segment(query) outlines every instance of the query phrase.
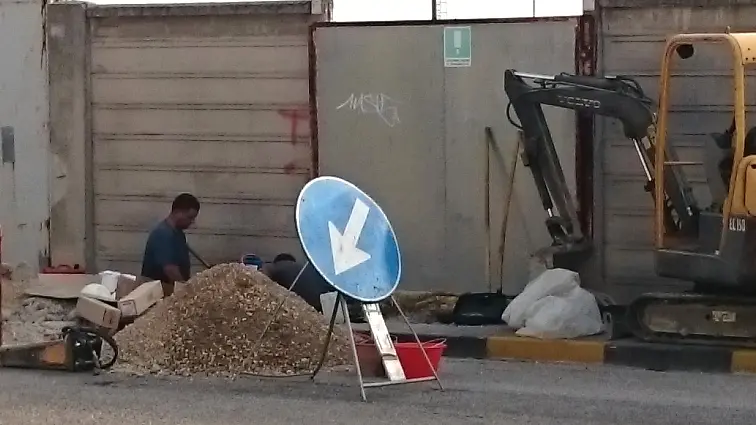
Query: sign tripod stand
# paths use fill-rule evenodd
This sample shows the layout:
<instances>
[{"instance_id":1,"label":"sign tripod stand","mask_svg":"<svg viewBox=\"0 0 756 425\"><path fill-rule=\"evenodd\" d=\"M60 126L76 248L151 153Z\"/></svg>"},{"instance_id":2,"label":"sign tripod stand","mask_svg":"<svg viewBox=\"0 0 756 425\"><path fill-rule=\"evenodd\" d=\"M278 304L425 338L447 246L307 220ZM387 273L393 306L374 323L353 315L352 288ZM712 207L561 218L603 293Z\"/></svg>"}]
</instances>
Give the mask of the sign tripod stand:
<instances>
[{"instance_id":1,"label":"sign tripod stand","mask_svg":"<svg viewBox=\"0 0 756 425\"><path fill-rule=\"evenodd\" d=\"M360 388L362 401L367 401L365 390L367 388L432 381L437 381L440 389L444 389L436 371L425 349L406 316L393 296L389 297L393 304L412 333L415 341L422 352L425 360L434 376L406 379L404 372L379 307L378 303L363 303L362 308L371 329L371 333L388 379L387 381L365 382L360 365L351 321L347 313L347 305L345 297L339 292L331 317L328 331L320 360L312 374L311 379L313 380L319 372L327 359L328 350L332 337L339 306L344 313Z\"/></svg>"},{"instance_id":2,"label":"sign tripod stand","mask_svg":"<svg viewBox=\"0 0 756 425\"><path fill-rule=\"evenodd\" d=\"M304 252L308 260L293 283L293 288L306 267L311 266L337 291L337 295L321 357L318 365L311 376L313 380L325 363L333 333L337 314L342 311L348 329L351 347L360 386L362 400L366 401L365 388L429 381L436 380L443 391L443 386L421 341L393 296L401 277L401 258L397 239L389 220L377 203L355 185L337 177L323 176L312 180L305 185L298 196L295 213L297 232ZM378 303L389 298L412 333L433 375L407 380ZM346 298L358 301L361 305L388 380L380 382L364 382L351 321L347 312Z\"/></svg>"},{"instance_id":3,"label":"sign tripod stand","mask_svg":"<svg viewBox=\"0 0 756 425\"><path fill-rule=\"evenodd\" d=\"M329 326L319 362L309 378L313 381L326 362L337 316L340 309L344 314L344 319L347 326L353 358L360 386L361 397L363 401L367 401L365 388L379 387L402 384L407 384L431 381L437 381L441 392L444 389L437 372L416 332L393 295L389 297L413 336L421 351L427 364L434 376L406 379L405 375L378 304L374 303L361 303L362 310L369 324L372 336L389 381L365 382L360 365L354 334L345 296L338 292L330 319ZM269 328L276 319L286 300L279 304L270 320L264 328L258 340L258 346L260 345ZM311 263L308 260L300 270L288 290L293 290L302 274Z\"/></svg>"}]
</instances>

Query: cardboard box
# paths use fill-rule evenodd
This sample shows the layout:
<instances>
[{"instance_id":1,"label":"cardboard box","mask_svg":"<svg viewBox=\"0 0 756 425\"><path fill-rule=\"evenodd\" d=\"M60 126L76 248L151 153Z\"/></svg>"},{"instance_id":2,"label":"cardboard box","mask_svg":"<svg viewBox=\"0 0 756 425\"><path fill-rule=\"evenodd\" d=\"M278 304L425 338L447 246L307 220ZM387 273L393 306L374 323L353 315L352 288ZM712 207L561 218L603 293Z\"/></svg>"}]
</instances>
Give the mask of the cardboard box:
<instances>
[{"instance_id":1,"label":"cardboard box","mask_svg":"<svg viewBox=\"0 0 756 425\"><path fill-rule=\"evenodd\" d=\"M142 280L133 276L124 274L118 275L115 297L117 300L121 299L129 294L135 290L144 280Z\"/></svg>"},{"instance_id":2,"label":"cardboard box","mask_svg":"<svg viewBox=\"0 0 756 425\"><path fill-rule=\"evenodd\" d=\"M163 289L160 281L156 280L143 283L131 292L118 300L118 304L122 317L134 317L142 315L147 310L163 298Z\"/></svg>"},{"instance_id":3,"label":"cardboard box","mask_svg":"<svg viewBox=\"0 0 756 425\"><path fill-rule=\"evenodd\" d=\"M95 325L110 329L117 329L119 325L121 317L121 309L104 302L87 297L79 297L75 311L76 316L86 320Z\"/></svg>"},{"instance_id":4,"label":"cardboard box","mask_svg":"<svg viewBox=\"0 0 756 425\"><path fill-rule=\"evenodd\" d=\"M42 273L35 277L29 279L28 284L24 291L25 295L57 299L69 299L74 300L78 298L82 289L89 284L99 282L98 276L85 274L46 274Z\"/></svg>"}]
</instances>

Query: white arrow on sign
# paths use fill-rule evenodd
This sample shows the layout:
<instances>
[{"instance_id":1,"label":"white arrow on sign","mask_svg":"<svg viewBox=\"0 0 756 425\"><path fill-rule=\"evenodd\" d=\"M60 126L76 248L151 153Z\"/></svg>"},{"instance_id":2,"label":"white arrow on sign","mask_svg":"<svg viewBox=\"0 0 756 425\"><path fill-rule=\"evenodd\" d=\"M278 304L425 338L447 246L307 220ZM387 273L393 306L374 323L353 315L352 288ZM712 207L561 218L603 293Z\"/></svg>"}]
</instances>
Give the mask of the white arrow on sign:
<instances>
[{"instance_id":1,"label":"white arrow on sign","mask_svg":"<svg viewBox=\"0 0 756 425\"><path fill-rule=\"evenodd\" d=\"M357 247L357 243L366 222L369 211L369 207L359 199L356 199L352 210L345 228L343 234L340 232L332 222L328 222L335 274L338 275L363 263L371 258L371 255Z\"/></svg>"}]
</instances>

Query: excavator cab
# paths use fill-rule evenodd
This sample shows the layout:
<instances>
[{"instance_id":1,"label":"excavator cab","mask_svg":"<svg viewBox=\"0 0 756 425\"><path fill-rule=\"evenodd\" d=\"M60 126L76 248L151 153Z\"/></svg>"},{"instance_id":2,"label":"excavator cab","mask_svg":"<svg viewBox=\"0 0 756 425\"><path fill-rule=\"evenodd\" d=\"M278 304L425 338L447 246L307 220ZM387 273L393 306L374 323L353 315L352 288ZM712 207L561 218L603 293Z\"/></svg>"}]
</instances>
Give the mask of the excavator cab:
<instances>
[{"instance_id":1,"label":"excavator cab","mask_svg":"<svg viewBox=\"0 0 756 425\"><path fill-rule=\"evenodd\" d=\"M745 81L746 67L756 64L756 33L722 33L718 34L681 34L671 37L666 44L662 64L655 136L653 185L655 204L654 222L656 271L659 276L695 282L695 293L739 295L756 294L756 129L746 130ZM694 56L696 45L713 44L729 50L732 62L733 118L730 127L722 133L714 133L704 148L703 164L712 202L707 208L700 208L693 197L691 187L685 180L683 169L696 163L679 161L669 140L671 97L670 83L676 61ZM669 191L671 186L682 189Z\"/></svg>"}]
</instances>

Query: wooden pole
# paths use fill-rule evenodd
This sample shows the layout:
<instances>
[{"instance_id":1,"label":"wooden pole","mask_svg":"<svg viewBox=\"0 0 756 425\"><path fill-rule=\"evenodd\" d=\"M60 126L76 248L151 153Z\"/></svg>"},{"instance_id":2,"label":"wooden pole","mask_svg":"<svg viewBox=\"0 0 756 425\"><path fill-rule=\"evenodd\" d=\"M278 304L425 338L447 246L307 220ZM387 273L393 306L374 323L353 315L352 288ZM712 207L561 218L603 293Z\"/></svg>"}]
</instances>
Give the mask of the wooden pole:
<instances>
[{"instance_id":1,"label":"wooden pole","mask_svg":"<svg viewBox=\"0 0 756 425\"><path fill-rule=\"evenodd\" d=\"M510 162L508 184L505 201L505 206L503 214L499 248L499 261L500 273L499 280L500 286L499 290L503 290L503 274L504 264L505 244L508 222L508 217L511 209L511 205L514 194L514 185L516 173L516 168L523 135L521 131L518 131L518 135L516 145L514 148Z\"/></svg>"},{"instance_id":2,"label":"wooden pole","mask_svg":"<svg viewBox=\"0 0 756 425\"><path fill-rule=\"evenodd\" d=\"M488 286L488 291L492 293L491 268L491 228L490 205L490 155L491 145L493 142L492 131L491 127L486 127L485 130L485 185L484 201L485 231L485 258L486 262L485 279Z\"/></svg>"}]
</instances>

